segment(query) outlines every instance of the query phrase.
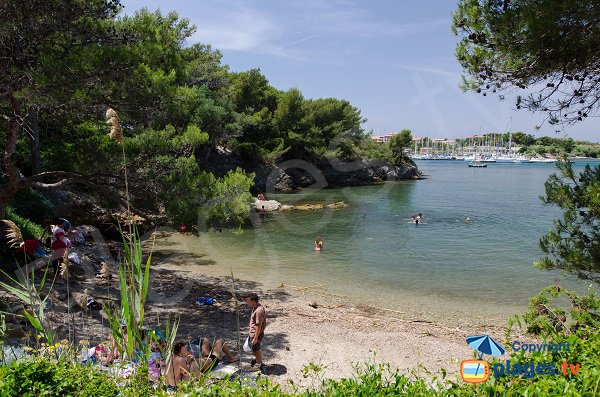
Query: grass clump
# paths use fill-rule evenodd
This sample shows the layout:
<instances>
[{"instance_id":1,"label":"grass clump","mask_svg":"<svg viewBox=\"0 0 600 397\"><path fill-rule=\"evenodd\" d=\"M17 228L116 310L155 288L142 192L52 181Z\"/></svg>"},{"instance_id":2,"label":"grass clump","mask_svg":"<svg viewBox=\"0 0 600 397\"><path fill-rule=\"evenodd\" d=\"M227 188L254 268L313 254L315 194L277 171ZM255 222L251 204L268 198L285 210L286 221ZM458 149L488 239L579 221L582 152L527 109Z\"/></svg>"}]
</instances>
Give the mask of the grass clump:
<instances>
[{"instance_id":1,"label":"grass clump","mask_svg":"<svg viewBox=\"0 0 600 397\"><path fill-rule=\"evenodd\" d=\"M6 212L7 219L15 223L21 231L25 239L35 239L40 237L43 233L43 227L20 215L11 207L7 207Z\"/></svg>"}]
</instances>

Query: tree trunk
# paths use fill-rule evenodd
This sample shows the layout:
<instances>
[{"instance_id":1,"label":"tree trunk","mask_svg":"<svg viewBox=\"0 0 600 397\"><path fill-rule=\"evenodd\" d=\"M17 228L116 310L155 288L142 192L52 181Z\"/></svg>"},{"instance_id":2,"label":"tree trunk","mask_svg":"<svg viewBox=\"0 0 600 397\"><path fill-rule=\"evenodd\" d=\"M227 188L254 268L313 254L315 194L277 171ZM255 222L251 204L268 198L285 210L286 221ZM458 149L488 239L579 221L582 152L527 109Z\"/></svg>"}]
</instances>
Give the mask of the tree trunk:
<instances>
[{"instance_id":1,"label":"tree trunk","mask_svg":"<svg viewBox=\"0 0 600 397\"><path fill-rule=\"evenodd\" d=\"M27 120L27 129L31 139L32 174L34 175L42 172L42 163L40 151L40 140L39 125L38 120L39 108L34 106L29 109Z\"/></svg>"},{"instance_id":2,"label":"tree trunk","mask_svg":"<svg viewBox=\"0 0 600 397\"><path fill-rule=\"evenodd\" d=\"M0 215L4 216L6 211L6 206L11 198L19 190L19 171L15 163L16 159L16 147L19 128L18 120L16 116L19 111L19 101L11 95L10 99L12 114L8 121L8 129L6 137L6 143L4 151L4 171L6 175L6 184L0 193Z\"/></svg>"}]
</instances>

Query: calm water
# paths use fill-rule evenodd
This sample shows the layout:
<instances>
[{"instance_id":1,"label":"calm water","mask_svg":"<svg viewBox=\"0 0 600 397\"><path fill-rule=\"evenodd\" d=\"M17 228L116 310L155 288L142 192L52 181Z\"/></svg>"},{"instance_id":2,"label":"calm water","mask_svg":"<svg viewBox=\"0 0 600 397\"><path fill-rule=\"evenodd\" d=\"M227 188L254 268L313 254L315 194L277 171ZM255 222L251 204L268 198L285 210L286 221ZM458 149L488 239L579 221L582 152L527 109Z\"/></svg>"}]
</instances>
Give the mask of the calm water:
<instances>
[{"instance_id":1,"label":"calm water","mask_svg":"<svg viewBox=\"0 0 600 397\"><path fill-rule=\"evenodd\" d=\"M429 177L421 181L392 182L374 186L308 191L270 197L285 203L320 201L333 202L344 200L350 204L349 208L304 212L283 212L253 219L254 227L237 234L230 231L208 233L199 238L173 236L169 238L170 247L203 255L199 270L208 274L227 275L232 271L241 278L264 282L266 287L273 288L282 284L300 286L321 286L307 290L307 294L325 292L356 304L365 303L405 312L409 315L455 322L484 324L504 322L507 317L525 309L530 295L560 278L562 285L585 289L584 285L555 272L538 271L532 263L542 255L538 245L539 238L550 229L553 219L561 214L556 208L545 206L538 197L544 193L543 183L556 167L546 164L492 164L483 169L468 168L466 162L422 161L417 165ZM322 236L326 247L321 254L312 250L315 235ZM417 226L409 222L410 214L424 213L426 223ZM463 223L466 215L475 221L471 224ZM199 261L190 260L190 267Z\"/></svg>"}]
</instances>

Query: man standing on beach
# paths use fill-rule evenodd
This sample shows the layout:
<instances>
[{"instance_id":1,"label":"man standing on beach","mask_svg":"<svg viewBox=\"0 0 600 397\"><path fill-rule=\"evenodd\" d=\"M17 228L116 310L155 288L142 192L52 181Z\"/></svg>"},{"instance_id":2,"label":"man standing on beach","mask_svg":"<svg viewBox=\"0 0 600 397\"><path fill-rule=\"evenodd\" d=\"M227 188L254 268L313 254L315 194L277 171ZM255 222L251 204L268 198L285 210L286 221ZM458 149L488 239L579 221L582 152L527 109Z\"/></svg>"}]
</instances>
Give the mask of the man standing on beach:
<instances>
[{"instance_id":1,"label":"man standing on beach","mask_svg":"<svg viewBox=\"0 0 600 397\"><path fill-rule=\"evenodd\" d=\"M253 309L250 317L249 330L249 339L254 357L251 361L251 366L258 364L261 372L265 373L264 365L262 362L261 342L264 336L264 331L266 324L266 312L263 306L259 302L259 296L255 293L249 293L244 299L245 303Z\"/></svg>"}]
</instances>

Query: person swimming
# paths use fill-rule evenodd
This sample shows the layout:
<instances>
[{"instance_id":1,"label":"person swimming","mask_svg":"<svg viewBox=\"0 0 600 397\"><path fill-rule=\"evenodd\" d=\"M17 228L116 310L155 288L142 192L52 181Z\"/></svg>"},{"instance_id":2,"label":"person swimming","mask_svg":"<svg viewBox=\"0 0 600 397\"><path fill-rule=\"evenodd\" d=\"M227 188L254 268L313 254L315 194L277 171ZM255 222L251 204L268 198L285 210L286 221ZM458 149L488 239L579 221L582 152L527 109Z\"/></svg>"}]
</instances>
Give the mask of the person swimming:
<instances>
[{"instance_id":1,"label":"person swimming","mask_svg":"<svg viewBox=\"0 0 600 397\"><path fill-rule=\"evenodd\" d=\"M468 216L467 216L464 221L464 223L468 224L473 222L473 220Z\"/></svg>"},{"instance_id":2,"label":"person swimming","mask_svg":"<svg viewBox=\"0 0 600 397\"><path fill-rule=\"evenodd\" d=\"M315 239L315 250L317 251L321 251L323 248L323 239L322 241L321 237L317 236Z\"/></svg>"}]
</instances>

